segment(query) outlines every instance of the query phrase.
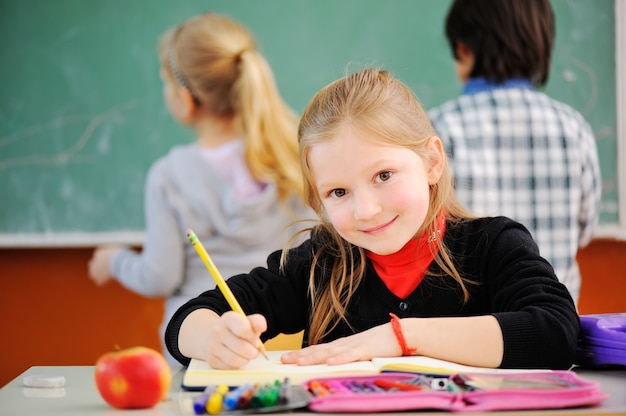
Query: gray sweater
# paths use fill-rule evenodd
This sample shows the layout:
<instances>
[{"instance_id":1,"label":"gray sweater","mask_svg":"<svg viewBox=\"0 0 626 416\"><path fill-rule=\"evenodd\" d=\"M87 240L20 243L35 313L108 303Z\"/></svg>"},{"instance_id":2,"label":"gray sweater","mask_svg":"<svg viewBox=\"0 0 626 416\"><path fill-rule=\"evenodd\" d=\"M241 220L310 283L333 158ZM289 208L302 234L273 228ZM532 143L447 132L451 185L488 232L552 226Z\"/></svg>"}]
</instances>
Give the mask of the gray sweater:
<instances>
[{"instance_id":1,"label":"gray sweater","mask_svg":"<svg viewBox=\"0 0 626 416\"><path fill-rule=\"evenodd\" d=\"M315 214L298 200L290 200L291 213L278 203L276 186L269 183L257 197L244 201L237 199L233 188L202 158L196 144L175 147L165 156L154 163L148 174L145 189L145 205L146 237L142 253L129 249L121 249L114 256L111 263L112 274L126 288L148 297L167 296L164 320L165 325L177 308L188 300L207 290L215 287L215 283L194 248L187 239L186 230L191 228L201 241L224 278L251 270L255 266L265 265L266 257L273 251L281 248L297 229L310 225L310 223L291 225L292 221L299 219L315 219Z\"/></svg>"}]
</instances>

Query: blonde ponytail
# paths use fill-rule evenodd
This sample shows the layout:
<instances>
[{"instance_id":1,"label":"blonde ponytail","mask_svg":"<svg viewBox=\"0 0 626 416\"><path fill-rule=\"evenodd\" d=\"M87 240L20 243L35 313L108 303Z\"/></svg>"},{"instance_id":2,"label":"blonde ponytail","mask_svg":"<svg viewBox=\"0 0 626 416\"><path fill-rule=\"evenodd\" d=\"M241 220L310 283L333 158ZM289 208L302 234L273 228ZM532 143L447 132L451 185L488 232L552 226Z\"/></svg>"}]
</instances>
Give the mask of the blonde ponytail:
<instances>
[{"instance_id":1,"label":"blonde ponytail","mask_svg":"<svg viewBox=\"0 0 626 416\"><path fill-rule=\"evenodd\" d=\"M258 179L276 183L281 200L293 195L301 196L303 186L299 162L297 138L297 129L298 117L283 101L280 96L268 63L256 50L248 50L241 53L240 74L235 86L239 100L239 115L246 142L246 160L252 174Z\"/></svg>"},{"instance_id":2,"label":"blonde ponytail","mask_svg":"<svg viewBox=\"0 0 626 416\"><path fill-rule=\"evenodd\" d=\"M161 44L161 56L162 66L172 79L189 91L196 101L200 110L212 116L233 120L238 123L245 146L245 161L253 177L260 181L276 184L281 202L284 202L292 196L302 196L303 185L299 163L297 136L298 117L284 102L279 93L269 64L257 50L253 36L247 28L230 18L214 13L207 13L190 19L163 37Z\"/></svg>"}]
</instances>

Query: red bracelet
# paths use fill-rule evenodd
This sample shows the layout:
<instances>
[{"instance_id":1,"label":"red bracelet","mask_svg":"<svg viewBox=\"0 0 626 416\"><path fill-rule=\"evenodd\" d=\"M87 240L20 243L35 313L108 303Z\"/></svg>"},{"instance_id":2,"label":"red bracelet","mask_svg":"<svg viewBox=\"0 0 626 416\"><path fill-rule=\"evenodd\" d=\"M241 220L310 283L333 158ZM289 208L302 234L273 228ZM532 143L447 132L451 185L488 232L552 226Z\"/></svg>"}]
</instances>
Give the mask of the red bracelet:
<instances>
[{"instance_id":1,"label":"red bracelet","mask_svg":"<svg viewBox=\"0 0 626 416\"><path fill-rule=\"evenodd\" d=\"M402 355L405 356L415 355L417 348L408 348L406 341L403 335L399 317L392 313L390 313L391 319L391 325L400 346L402 350Z\"/></svg>"}]
</instances>

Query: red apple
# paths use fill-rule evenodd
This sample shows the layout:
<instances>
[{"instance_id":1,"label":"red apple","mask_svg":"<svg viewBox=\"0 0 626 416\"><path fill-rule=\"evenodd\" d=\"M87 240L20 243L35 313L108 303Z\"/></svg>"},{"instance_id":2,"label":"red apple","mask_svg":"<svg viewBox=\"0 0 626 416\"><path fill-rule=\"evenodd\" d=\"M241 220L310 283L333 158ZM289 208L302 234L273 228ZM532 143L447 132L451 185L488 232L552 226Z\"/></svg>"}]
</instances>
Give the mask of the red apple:
<instances>
[{"instance_id":1,"label":"red apple","mask_svg":"<svg viewBox=\"0 0 626 416\"><path fill-rule=\"evenodd\" d=\"M164 398L169 390L171 382L171 371L166 359L158 352L148 347L139 346L106 353L98 359L95 369L95 379L98 390L103 399L114 408L123 409L131 409L150 408L154 406Z\"/></svg>"}]
</instances>

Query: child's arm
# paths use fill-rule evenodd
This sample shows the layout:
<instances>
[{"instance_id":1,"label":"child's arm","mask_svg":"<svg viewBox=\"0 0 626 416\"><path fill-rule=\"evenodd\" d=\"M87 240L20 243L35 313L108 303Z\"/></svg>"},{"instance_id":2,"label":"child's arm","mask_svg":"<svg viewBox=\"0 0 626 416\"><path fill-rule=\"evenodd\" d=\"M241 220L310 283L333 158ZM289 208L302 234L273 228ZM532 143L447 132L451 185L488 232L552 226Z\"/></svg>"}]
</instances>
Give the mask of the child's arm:
<instances>
[{"instance_id":1,"label":"child's arm","mask_svg":"<svg viewBox=\"0 0 626 416\"><path fill-rule=\"evenodd\" d=\"M472 366L487 367L498 367L502 361L504 349L502 330L496 318L490 314L485 316L426 318L408 318L400 320L408 346L417 348L417 354L426 355L431 357Z\"/></svg>"},{"instance_id":2,"label":"child's arm","mask_svg":"<svg viewBox=\"0 0 626 416\"><path fill-rule=\"evenodd\" d=\"M183 320L178 337L178 347L181 353L188 357L204 360L214 368L220 369L235 368L240 368L258 355L259 336L268 328L265 318L261 315L256 314L245 317L238 313L230 311L220 316L211 310L207 309L196 309Z\"/></svg>"},{"instance_id":3,"label":"child's arm","mask_svg":"<svg viewBox=\"0 0 626 416\"><path fill-rule=\"evenodd\" d=\"M89 260L88 265L89 277L97 286L101 286L114 279L110 271L110 265L111 259L115 253L120 248L117 246L99 246L94 252L91 259Z\"/></svg>"},{"instance_id":4,"label":"child's arm","mask_svg":"<svg viewBox=\"0 0 626 416\"><path fill-rule=\"evenodd\" d=\"M432 318L409 318L401 319L400 323L408 348L416 348L418 354L471 366L490 367L499 367L503 356L503 339L501 330L496 318L490 315L485 316ZM363 332L324 344L320 344L287 354L282 357L283 362L304 365L320 363L337 364L361 360L369 360L374 357L399 356L403 353L391 325L387 323Z\"/></svg>"}]
</instances>

